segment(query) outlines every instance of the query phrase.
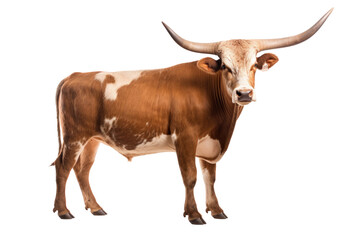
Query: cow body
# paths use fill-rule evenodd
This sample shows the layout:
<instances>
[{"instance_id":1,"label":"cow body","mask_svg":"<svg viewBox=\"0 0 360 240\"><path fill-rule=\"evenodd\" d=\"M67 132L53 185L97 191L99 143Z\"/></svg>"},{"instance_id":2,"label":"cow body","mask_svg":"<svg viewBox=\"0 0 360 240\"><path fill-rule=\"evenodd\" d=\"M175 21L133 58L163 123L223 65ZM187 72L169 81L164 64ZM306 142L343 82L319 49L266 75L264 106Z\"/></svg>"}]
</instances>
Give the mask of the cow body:
<instances>
[{"instance_id":1,"label":"cow body","mask_svg":"<svg viewBox=\"0 0 360 240\"><path fill-rule=\"evenodd\" d=\"M227 217L219 205L214 189L216 170L216 162L220 160L227 149L237 120L244 106L255 100L255 74L257 70L267 70L279 61L277 56L268 52L257 58L257 53L264 50L291 46L307 40L322 26L332 11L332 8L313 27L302 33L288 38L257 40L231 40L213 43L196 43L183 39L165 24L166 29L174 40L182 47L191 51L218 55L219 59L205 58L195 62L186 63L158 70L110 72L74 73L59 84L56 96L58 123L59 153L55 162L57 191L53 210L63 219L70 219L74 217L66 207L65 188L70 171L74 168L84 199L86 209L90 208L93 215L105 215L106 213L96 201L89 184L89 175L99 144L104 143L112 147L130 160L136 156L160 152L176 152L179 165L186 191L184 211L184 216L188 215L189 221L194 224L202 224L206 223L197 209L193 191L196 181L197 172L194 158L199 157L206 189L206 212L211 211L212 217L223 219ZM60 128L62 131L62 142Z\"/></svg>"},{"instance_id":2,"label":"cow body","mask_svg":"<svg viewBox=\"0 0 360 240\"><path fill-rule=\"evenodd\" d=\"M59 117L63 136L63 146L58 159L55 163L70 170L75 164L75 172L81 172L82 167L93 161L99 143L104 143L110 146L129 159L136 156L161 152L176 152L178 142L183 145L177 155L194 151L195 156L205 162L201 165L213 164L220 160L227 148L237 120L243 107L232 103L231 98L227 93L226 87L221 73L210 75L199 69L196 62L191 62L164 69L127 72L105 72L75 73L62 81L58 88ZM94 198L83 192L87 207L91 208L89 198L95 203L92 212L101 211ZM58 210L60 216L68 214L67 210L62 211L56 206L54 210ZM92 159L87 157L89 151L92 151ZM196 171L190 178L196 180ZM218 211L213 214L218 215L223 212Z\"/></svg>"},{"instance_id":3,"label":"cow body","mask_svg":"<svg viewBox=\"0 0 360 240\"><path fill-rule=\"evenodd\" d=\"M81 147L85 146L87 141L92 138L107 144L129 159L133 157L151 153L176 151L174 143L179 135L188 130L198 138L196 156L205 159L210 162L217 162L227 149L238 116L242 107L231 103L220 75L208 75L196 67L196 62L192 62L165 69L158 70L108 73L109 72L75 73L67 78L61 87L60 93L62 128L64 132L64 139L70 139ZM127 83L123 85L119 83Z\"/></svg>"}]
</instances>

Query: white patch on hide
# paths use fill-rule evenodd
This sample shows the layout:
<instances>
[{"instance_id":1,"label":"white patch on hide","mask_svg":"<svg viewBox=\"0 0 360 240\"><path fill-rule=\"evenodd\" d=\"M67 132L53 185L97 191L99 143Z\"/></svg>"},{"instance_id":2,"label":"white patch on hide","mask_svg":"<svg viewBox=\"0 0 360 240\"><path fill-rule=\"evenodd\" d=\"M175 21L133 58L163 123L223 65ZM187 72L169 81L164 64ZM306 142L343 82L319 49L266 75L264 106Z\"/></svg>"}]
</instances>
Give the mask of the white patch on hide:
<instances>
[{"instance_id":1,"label":"white patch on hide","mask_svg":"<svg viewBox=\"0 0 360 240\"><path fill-rule=\"evenodd\" d=\"M78 151L76 153L76 159L78 159L84 148L84 146L80 141L78 142L77 143L78 147Z\"/></svg>"},{"instance_id":2,"label":"white patch on hide","mask_svg":"<svg viewBox=\"0 0 360 240\"><path fill-rule=\"evenodd\" d=\"M104 126L107 126L109 130L111 129L114 124L115 120L116 122L116 117L114 117L110 119L105 118L104 121Z\"/></svg>"},{"instance_id":3,"label":"white patch on hide","mask_svg":"<svg viewBox=\"0 0 360 240\"><path fill-rule=\"evenodd\" d=\"M177 136L175 132L171 135L171 138L173 142L174 144L177 138Z\"/></svg>"},{"instance_id":4,"label":"white patch on hide","mask_svg":"<svg viewBox=\"0 0 360 240\"><path fill-rule=\"evenodd\" d=\"M76 151L74 155L75 161L77 161L84 148L85 145L80 141L75 141L77 142L73 142L67 145L65 145L65 151L71 151L71 152L75 150Z\"/></svg>"},{"instance_id":5,"label":"white patch on hide","mask_svg":"<svg viewBox=\"0 0 360 240\"><path fill-rule=\"evenodd\" d=\"M204 168L202 168L202 172L205 185L206 191L206 203L208 204L212 203L213 199L212 194L212 184L210 180L210 175L208 169Z\"/></svg>"},{"instance_id":6,"label":"white patch on hide","mask_svg":"<svg viewBox=\"0 0 360 240\"><path fill-rule=\"evenodd\" d=\"M267 63L265 62L262 67L261 70L261 71L265 71L263 72L268 71L269 67Z\"/></svg>"},{"instance_id":7,"label":"white patch on hide","mask_svg":"<svg viewBox=\"0 0 360 240\"><path fill-rule=\"evenodd\" d=\"M221 157L221 145L219 141L219 140L212 139L209 135L206 136L198 140L198 143L196 151L196 156L213 163L219 161Z\"/></svg>"},{"instance_id":8,"label":"white patch on hide","mask_svg":"<svg viewBox=\"0 0 360 240\"><path fill-rule=\"evenodd\" d=\"M120 88L124 86L128 85L133 81L138 79L143 71L123 71L119 72L101 72L97 74L96 73L95 79L103 83L106 78L107 75L110 75L114 77L115 82L113 83L107 83L104 94L105 99L114 101L117 97L117 93Z\"/></svg>"},{"instance_id":9,"label":"white patch on hide","mask_svg":"<svg viewBox=\"0 0 360 240\"><path fill-rule=\"evenodd\" d=\"M104 121L103 125L101 126L100 127L101 132L105 135L107 135L109 133L113 126L117 118L115 117L111 118L111 119L109 118L105 118Z\"/></svg>"},{"instance_id":10,"label":"white patch on hide","mask_svg":"<svg viewBox=\"0 0 360 240\"><path fill-rule=\"evenodd\" d=\"M164 152L173 152L175 151L175 147L172 140L172 136L170 135L162 134L160 135L155 137L148 141L145 140L141 143L135 147L135 149L130 150L126 149L123 145L122 147L116 146L111 146L115 149L120 153L127 157L129 156L134 157L132 156L137 156L155 153Z\"/></svg>"},{"instance_id":11,"label":"white patch on hide","mask_svg":"<svg viewBox=\"0 0 360 240\"><path fill-rule=\"evenodd\" d=\"M105 138L108 142L113 142L113 136L110 136L110 132L116 122L117 118L115 117L111 117L113 118L105 118L102 126L100 126L100 129Z\"/></svg>"}]
</instances>

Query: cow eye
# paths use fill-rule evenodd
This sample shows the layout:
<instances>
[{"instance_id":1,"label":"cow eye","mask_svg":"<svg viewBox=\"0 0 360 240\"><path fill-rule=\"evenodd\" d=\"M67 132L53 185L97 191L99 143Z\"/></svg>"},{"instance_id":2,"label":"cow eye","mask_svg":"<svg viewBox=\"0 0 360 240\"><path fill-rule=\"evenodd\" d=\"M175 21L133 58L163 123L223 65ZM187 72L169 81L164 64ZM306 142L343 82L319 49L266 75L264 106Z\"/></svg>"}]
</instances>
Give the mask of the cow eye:
<instances>
[{"instance_id":1,"label":"cow eye","mask_svg":"<svg viewBox=\"0 0 360 240\"><path fill-rule=\"evenodd\" d=\"M224 64L222 64L221 67L222 71L223 70L227 69L229 73L232 73L231 69Z\"/></svg>"}]
</instances>

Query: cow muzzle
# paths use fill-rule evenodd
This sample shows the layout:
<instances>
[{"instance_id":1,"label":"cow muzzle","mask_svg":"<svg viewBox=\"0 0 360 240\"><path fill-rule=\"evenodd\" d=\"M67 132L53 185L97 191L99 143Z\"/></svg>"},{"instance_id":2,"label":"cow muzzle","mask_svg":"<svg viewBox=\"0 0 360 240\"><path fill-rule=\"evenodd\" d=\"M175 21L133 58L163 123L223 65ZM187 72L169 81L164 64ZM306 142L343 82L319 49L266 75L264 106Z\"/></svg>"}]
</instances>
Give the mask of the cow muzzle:
<instances>
[{"instance_id":1,"label":"cow muzzle","mask_svg":"<svg viewBox=\"0 0 360 240\"><path fill-rule=\"evenodd\" d=\"M253 101L256 101L255 96L255 94L254 89L235 89L233 93L233 102L235 103L243 106L248 104Z\"/></svg>"}]
</instances>

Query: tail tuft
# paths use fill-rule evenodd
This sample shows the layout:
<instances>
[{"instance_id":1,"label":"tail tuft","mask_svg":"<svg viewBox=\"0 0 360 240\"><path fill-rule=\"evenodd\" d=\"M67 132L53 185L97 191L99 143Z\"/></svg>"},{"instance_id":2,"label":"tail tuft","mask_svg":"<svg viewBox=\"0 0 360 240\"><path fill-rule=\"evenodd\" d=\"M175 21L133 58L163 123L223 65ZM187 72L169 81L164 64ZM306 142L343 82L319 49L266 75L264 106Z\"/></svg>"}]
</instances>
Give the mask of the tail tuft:
<instances>
[{"instance_id":1,"label":"tail tuft","mask_svg":"<svg viewBox=\"0 0 360 240\"><path fill-rule=\"evenodd\" d=\"M60 151L57 158L56 159L50 166L55 166L56 162L60 162L60 164L62 164L63 150L61 145Z\"/></svg>"}]
</instances>

